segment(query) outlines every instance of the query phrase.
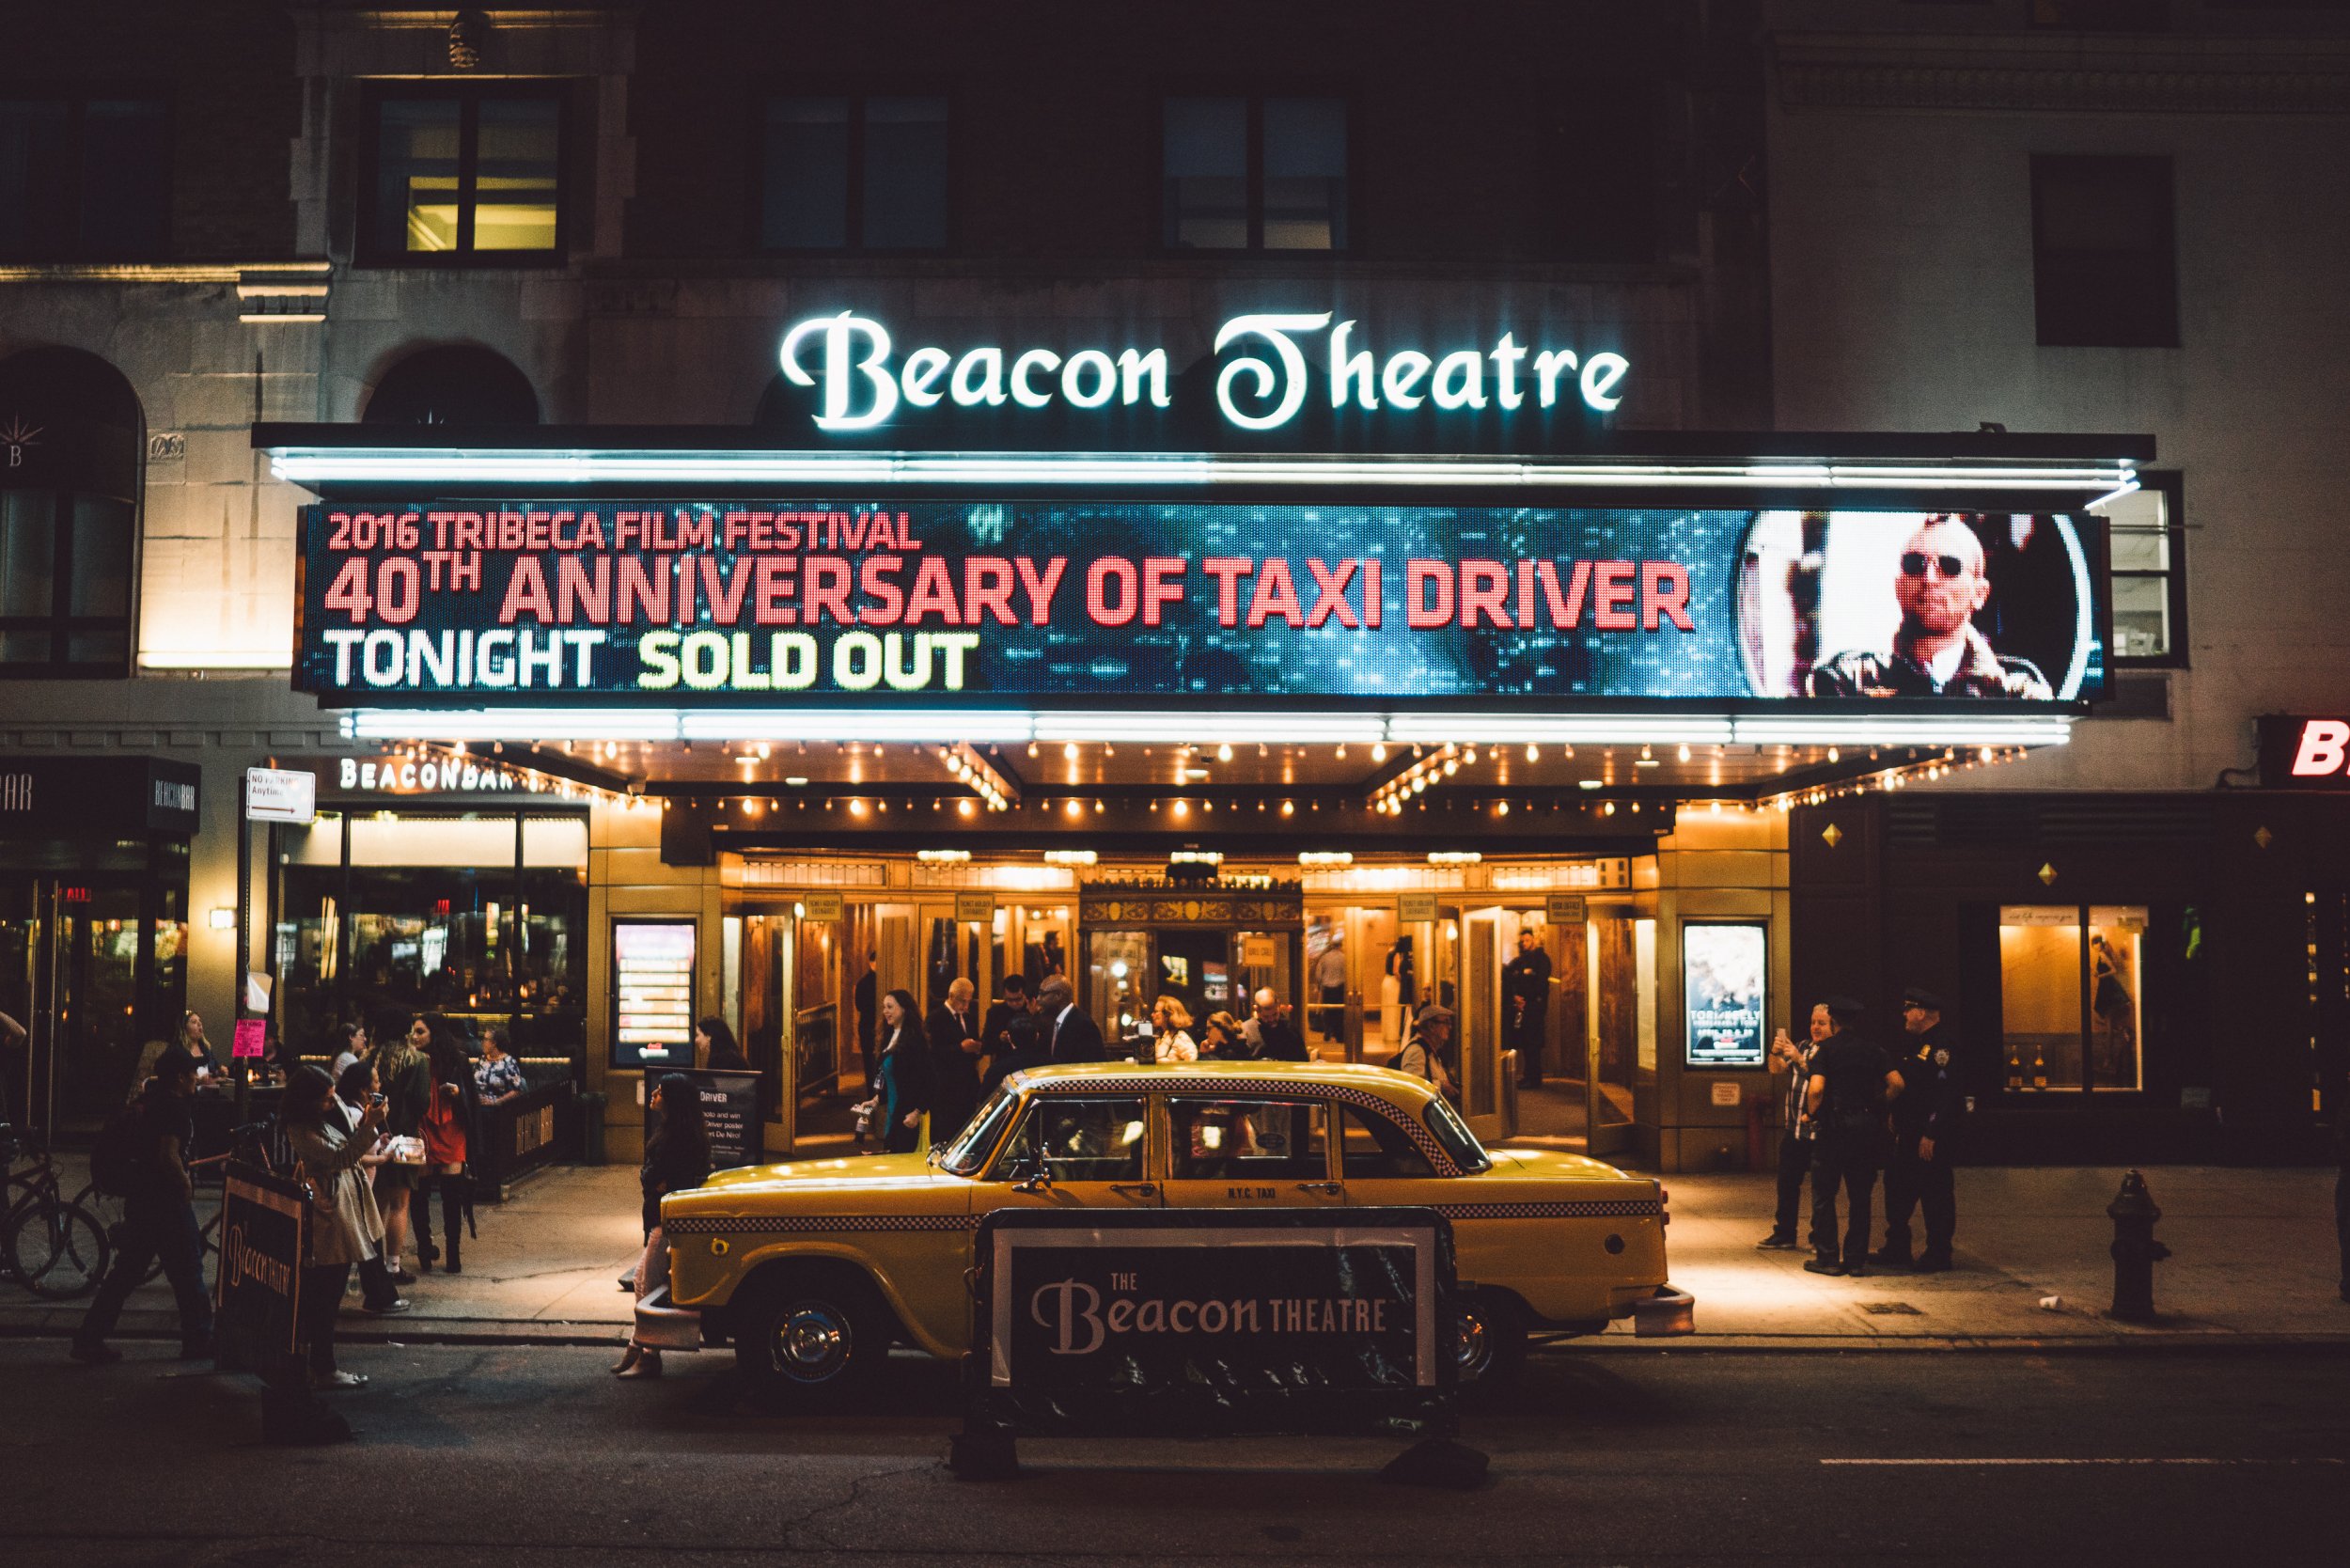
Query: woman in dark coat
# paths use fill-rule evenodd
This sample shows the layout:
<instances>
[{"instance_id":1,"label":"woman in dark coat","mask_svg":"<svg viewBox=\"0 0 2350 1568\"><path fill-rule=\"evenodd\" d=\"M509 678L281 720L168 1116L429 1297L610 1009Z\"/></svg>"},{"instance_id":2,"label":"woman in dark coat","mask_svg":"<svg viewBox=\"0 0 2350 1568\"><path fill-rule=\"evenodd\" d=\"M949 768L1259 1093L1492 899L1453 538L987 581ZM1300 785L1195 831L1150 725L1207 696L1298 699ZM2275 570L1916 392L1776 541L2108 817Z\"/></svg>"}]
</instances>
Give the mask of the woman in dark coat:
<instances>
[{"instance_id":1,"label":"woman in dark coat","mask_svg":"<svg viewBox=\"0 0 2350 1568\"><path fill-rule=\"evenodd\" d=\"M701 1064L706 1071L751 1072L755 1070L741 1047L728 1025L719 1016L712 1015L700 1019L696 1028L695 1043L698 1050L707 1054Z\"/></svg>"},{"instance_id":2,"label":"woman in dark coat","mask_svg":"<svg viewBox=\"0 0 2350 1568\"><path fill-rule=\"evenodd\" d=\"M691 1079L678 1072L662 1075L649 1096L649 1110L660 1119L647 1141L640 1169L642 1216L648 1239L635 1274L635 1294L640 1300L666 1285L669 1279L669 1249L662 1229L660 1206L663 1196L701 1186L711 1171L710 1148L698 1094ZM648 1378L662 1375L660 1349L641 1345L633 1337L623 1356L611 1370L622 1377Z\"/></svg>"},{"instance_id":3,"label":"woman in dark coat","mask_svg":"<svg viewBox=\"0 0 2350 1568\"><path fill-rule=\"evenodd\" d=\"M906 989L889 991L881 1003L881 1025L877 1074L886 1152L914 1152L921 1148L920 1122L930 1104L930 1071L926 1032L921 1025L915 997Z\"/></svg>"}]
</instances>

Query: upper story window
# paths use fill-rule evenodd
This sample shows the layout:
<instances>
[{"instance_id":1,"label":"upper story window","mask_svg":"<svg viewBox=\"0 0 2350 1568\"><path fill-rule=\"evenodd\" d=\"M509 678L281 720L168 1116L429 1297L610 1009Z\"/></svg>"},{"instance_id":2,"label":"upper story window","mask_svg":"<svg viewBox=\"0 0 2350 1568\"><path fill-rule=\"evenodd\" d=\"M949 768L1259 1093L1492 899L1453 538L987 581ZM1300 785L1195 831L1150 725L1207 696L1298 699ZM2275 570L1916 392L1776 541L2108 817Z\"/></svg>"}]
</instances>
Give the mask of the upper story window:
<instances>
[{"instance_id":1,"label":"upper story window","mask_svg":"<svg viewBox=\"0 0 2350 1568\"><path fill-rule=\"evenodd\" d=\"M2035 156L2031 161L2037 343L2044 347L2176 347L2179 340L2171 166L2167 157Z\"/></svg>"},{"instance_id":2,"label":"upper story window","mask_svg":"<svg viewBox=\"0 0 2350 1568\"><path fill-rule=\"evenodd\" d=\"M361 249L377 262L520 262L558 259L563 242L561 162L564 116L559 89L502 84L492 89L468 86L386 90L370 102L369 197Z\"/></svg>"},{"instance_id":3,"label":"upper story window","mask_svg":"<svg viewBox=\"0 0 2350 1568\"><path fill-rule=\"evenodd\" d=\"M2141 489L2098 509L2107 520L2112 608L2112 655L2117 665L2180 667L2186 664L2185 536L2181 512L2183 487L2180 474L2141 474Z\"/></svg>"},{"instance_id":4,"label":"upper story window","mask_svg":"<svg viewBox=\"0 0 2350 1568\"><path fill-rule=\"evenodd\" d=\"M74 349L51 347L24 351L0 363L0 678L125 676L131 666L136 505L143 478L144 416L131 385L110 364Z\"/></svg>"},{"instance_id":5,"label":"upper story window","mask_svg":"<svg viewBox=\"0 0 2350 1568\"><path fill-rule=\"evenodd\" d=\"M99 96L0 96L0 259L16 261L127 261L161 259L166 253L169 186L168 111L162 100Z\"/></svg>"},{"instance_id":6,"label":"upper story window","mask_svg":"<svg viewBox=\"0 0 2350 1568\"><path fill-rule=\"evenodd\" d=\"M1348 133L1346 102L1340 98L1169 97L1164 103L1162 130L1163 243L1171 250L1342 250L1348 247Z\"/></svg>"},{"instance_id":7,"label":"upper story window","mask_svg":"<svg viewBox=\"0 0 2350 1568\"><path fill-rule=\"evenodd\" d=\"M762 124L757 243L763 251L841 250L940 251L949 243L948 102L942 96L875 96L854 97L782 96L767 101Z\"/></svg>"}]
</instances>

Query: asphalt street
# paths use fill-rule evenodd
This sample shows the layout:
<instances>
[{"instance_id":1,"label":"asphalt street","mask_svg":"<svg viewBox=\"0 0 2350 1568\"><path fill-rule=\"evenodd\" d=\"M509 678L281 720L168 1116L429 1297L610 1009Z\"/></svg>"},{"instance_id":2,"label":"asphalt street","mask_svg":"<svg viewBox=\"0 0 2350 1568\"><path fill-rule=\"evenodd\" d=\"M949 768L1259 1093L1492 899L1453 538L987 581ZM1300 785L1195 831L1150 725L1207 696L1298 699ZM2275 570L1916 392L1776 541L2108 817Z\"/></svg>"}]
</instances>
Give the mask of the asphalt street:
<instances>
[{"instance_id":1,"label":"asphalt street","mask_svg":"<svg viewBox=\"0 0 2350 1568\"><path fill-rule=\"evenodd\" d=\"M506 1568L609 1560L906 1563L1970 1561L2342 1562L2350 1557L2350 1356L2331 1352L2013 1355L1960 1352L1538 1354L1511 1388L1480 1400L1462 1435L1494 1458L1490 1483L1473 1494L1395 1486L1375 1474L1401 1445L1378 1439L1022 1443L1025 1477L1000 1484L956 1482L940 1464L957 1410L948 1370L901 1354L868 1414L826 1420L744 1409L722 1357L676 1357L662 1382L624 1385L604 1374L610 1352L551 1346L353 1347L343 1359L373 1385L340 1400L360 1439L329 1450L261 1448L254 1385L175 1364L165 1344L132 1343L121 1366L95 1371L67 1363L55 1340L0 1341L0 1451L6 1466L0 1558L18 1568L55 1565L423 1563Z\"/></svg>"}]
</instances>

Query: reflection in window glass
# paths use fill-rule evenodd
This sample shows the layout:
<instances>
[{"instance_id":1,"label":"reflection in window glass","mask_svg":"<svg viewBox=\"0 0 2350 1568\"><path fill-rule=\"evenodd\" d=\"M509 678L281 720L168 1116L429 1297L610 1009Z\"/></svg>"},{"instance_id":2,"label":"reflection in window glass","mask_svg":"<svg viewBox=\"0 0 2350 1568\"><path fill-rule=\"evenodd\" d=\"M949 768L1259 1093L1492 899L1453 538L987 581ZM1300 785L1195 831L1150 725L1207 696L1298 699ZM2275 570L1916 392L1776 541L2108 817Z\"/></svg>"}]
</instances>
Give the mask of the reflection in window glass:
<instances>
[{"instance_id":1,"label":"reflection in window glass","mask_svg":"<svg viewBox=\"0 0 2350 1568\"><path fill-rule=\"evenodd\" d=\"M1326 1181L1326 1109L1321 1103L1252 1099L1203 1100L1179 1098L1169 1102L1174 1178L1246 1181Z\"/></svg>"},{"instance_id":2,"label":"reflection in window glass","mask_svg":"<svg viewBox=\"0 0 2350 1568\"><path fill-rule=\"evenodd\" d=\"M158 257L164 250L169 202L165 105L160 101L92 101L84 107L80 204L80 252L86 256Z\"/></svg>"},{"instance_id":3,"label":"reflection in window glass","mask_svg":"<svg viewBox=\"0 0 2350 1568\"><path fill-rule=\"evenodd\" d=\"M1008 1180L1012 1169L1042 1167L1056 1183L1137 1181L1143 1177L1147 1136L1146 1101L1140 1096L1096 1099L1056 1097L1038 1097L995 1164L995 1177Z\"/></svg>"},{"instance_id":4,"label":"reflection in window glass","mask_svg":"<svg viewBox=\"0 0 2350 1568\"><path fill-rule=\"evenodd\" d=\"M1248 245L1247 101L1237 98L1170 98L1165 103L1163 129L1163 181L1166 243L1175 249L1243 249Z\"/></svg>"},{"instance_id":5,"label":"reflection in window glass","mask_svg":"<svg viewBox=\"0 0 2350 1568\"><path fill-rule=\"evenodd\" d=\"M849 99L791 97L768 102L764 128L762 243L768 249L838 248L848 244Z\"/></svg>"},{"instance_id":6,"label":"reflection in window glass","mask_svg":"<svg viewBox=\"0 0 2350 1568\"><path fill-rule=\"evenodd\" d=\"M72 498L70 530L72 574L68 596L68 615L79 618L121 618L129 611L131 526L132 510L129 503L110 498L81 495Z\"/></svg>"},{"instance_id":7,"label":"reflection in window glass","mask_svg":"<svg viewBox=\"0 0 2350 1568\"><path fill-rule=\"evenodd\" d=\"M938 249L948 243L948 101L934 97L875 97L866 102L863 181L863 246L880 249Z\"/></svg>"},{"instance_id":8,"label":"reflection in window glass","mask_svg":"<svg viewBox=\"0 0 2350 1568\"><path fill-rule=\"evenodd\" d=\"M483 99L478 105L473 248L481 251L547 251L556 245L559 103L552 99Z\"/></svg>"},{"instance_id":9,"label":"reflection in window glass","mask_svg":"<svg viewBox=\"0 0 2350 1568\"><path fill-rule=\"evenodd\" d=\"M459 172L462 105L457 100L391 100L381 104L378 130L377 231L391 247L414 253L455 252L459 243Z\"/></svg>"},{"instance_id":10,"label":"reflection in window glass","mask_svg":"<svg viewBox=\"0 0 2350 1568\"><path fill-rule=\"evenodd\" d=\"M55 561L55 495L47 491L0 490L0 617L48 617L53 613Z\"/></svg>"},{"instance_id":11,"label":"reflection in window glass","mask_svg":"<svg viewBox=\"0 0 2350 1568\"><path fill-rule=\"evenodd\" d=\"M1267 249L1337 250L1345 246L1346 116L1343 101L1336 99L1268 99L1263 105L1263 246Z\"/></svg>"}]
</instances>

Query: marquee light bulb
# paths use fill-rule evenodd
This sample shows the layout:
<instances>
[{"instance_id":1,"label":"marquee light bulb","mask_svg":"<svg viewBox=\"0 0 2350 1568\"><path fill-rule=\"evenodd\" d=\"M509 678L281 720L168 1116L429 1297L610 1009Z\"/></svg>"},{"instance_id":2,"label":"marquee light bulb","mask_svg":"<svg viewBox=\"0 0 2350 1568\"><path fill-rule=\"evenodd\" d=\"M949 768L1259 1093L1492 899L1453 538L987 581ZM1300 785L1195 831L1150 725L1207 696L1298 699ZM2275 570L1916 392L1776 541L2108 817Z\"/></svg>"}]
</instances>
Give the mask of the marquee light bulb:
<instances>
[{"instance_id":1,"label":"marquee light bulb","mask_svg":"<svg viewBox=\"0 0 2350 1568\"><path fill-rule=\"evenodd\" d=\"M1222 744L1218 747L1216 756L1219 761L1228 762L1232 760L1233 754L1231 746L1228 744Z\"/></svg>"}]
</instances>

